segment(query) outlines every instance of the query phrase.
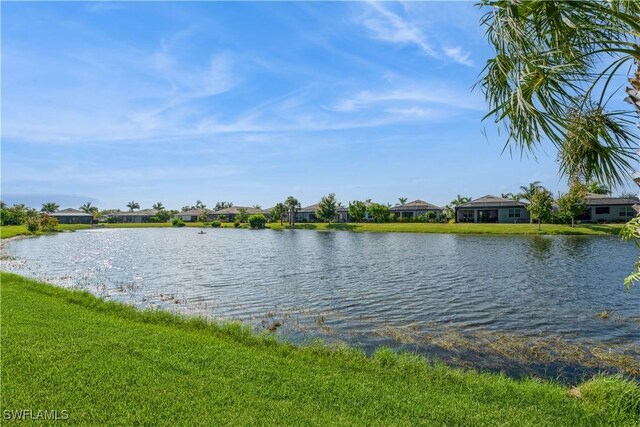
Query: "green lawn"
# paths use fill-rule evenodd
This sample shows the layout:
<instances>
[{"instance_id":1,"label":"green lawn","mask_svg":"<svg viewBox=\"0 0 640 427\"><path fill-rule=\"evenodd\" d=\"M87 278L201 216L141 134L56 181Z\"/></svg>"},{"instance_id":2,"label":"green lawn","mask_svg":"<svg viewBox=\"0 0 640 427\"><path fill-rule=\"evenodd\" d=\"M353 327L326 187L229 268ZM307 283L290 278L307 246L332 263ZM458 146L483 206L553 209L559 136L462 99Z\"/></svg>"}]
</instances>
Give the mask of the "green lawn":
<instances>
[{"instance_id":1,"label":"green lawn","mask_svg":"<svg viewBox=\"0 0 640 427\"><path fill-rule=\"evenodd\" d=\"M527 235L550 234L577 235L618 235L624 224L588 224L572 227L568 225L548 224L543 224L539 232L537 224L486 224L464 223L455 224L451 223L340 223L333 224L319 223L298 223L293 228L299 229L322 230L343 230L359 232L402 232L425 233L472 234L492 234ZM292 228L286 225L282 226L278 223L272 223L267 226L274 229Z\"/></svg>"},{"instance_id":2,"label":"green lawn","mask_svg":"<svg viewBox=\"0 0 640 427\"><path fill-rule=\"evenodd\" d=\"M452 425L478 426L513 425L550 426L573 425L638 425L640 421L640 387L617 378L601 377L581 385L576 398L562 385L533 379L517 381L500 375L457 370L440 364L430 365L422 357L382 350L370 359L354 349L331 349L320 345L300 347L255 335L236 324L216 326L199 319L185 319L160 311L140 311L125 305L102 301L85 292L69 291L1 272L1 385L1 402L3 411L20 409L68 411L70 425Z\"/></svg>"},{"instance_id":3,"label":"green lawn","mask_svg":"<svg viewBox=\"0 0 640 427\"><path fill-rule=\"evenodd\" d=\"M300 223L291 228L286 224L282 226L278 223L270 223L266 227L276 230L286 229L290 228L323 231L337 230L342 231L365 232L402 232L456 234L484 234L507 235L530 235L549 234L572 235L618 235L624 224L588 224L571 227L567 225L543 224L539 232L536 224L477 224L421 223L337 223L333 224L319 223ZM172 227L172 223L116 223L100 225L109 228L147 228ZM5 226L0 228L0 238L7 238L19 235L30 235L25 226ZM91 226L78 224L79 225L59 225L59 230L75 230L89 228ZM200 222L186 223L186 227L211 227ZM223 221L222 228L234 228L233 223ZM248 224L242 224L241 228L248 228Z\"/></svg>"},{"instance_id":4,"label":"green lawn","mask_svg":"<svg viewBox=\"0 0 640 427\"><path fill-rule=\"evenodd\" d=\"M25 225L21 225L19 226L4 226L0 227L0 238L4 239L22 235L33 235L27 229ZM86 224L60 224L57 228L61 231L72 231L91 228L91 226Z\"/></svg>"}]
</instances>

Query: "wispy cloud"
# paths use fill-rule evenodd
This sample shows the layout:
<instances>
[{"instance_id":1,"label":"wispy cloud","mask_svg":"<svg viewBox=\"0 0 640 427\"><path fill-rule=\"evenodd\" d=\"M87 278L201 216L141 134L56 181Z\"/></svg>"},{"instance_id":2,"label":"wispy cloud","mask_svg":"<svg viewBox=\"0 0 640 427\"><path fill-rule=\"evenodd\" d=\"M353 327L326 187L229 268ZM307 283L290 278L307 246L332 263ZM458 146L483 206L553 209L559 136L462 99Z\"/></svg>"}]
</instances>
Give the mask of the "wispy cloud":
<instances>
[{"instance_id":1,"label":"wispy cloud","mask_svg":"<svg viewBox=\"0 0 640 427\"><path fill-rule=\"evenodd\" d=\"M341 99L328 108L340 112L355 112L382 105L391 106L397 110L405 110L427 105L445 107L456 109L473 110L482 111L485 107L481 99L467 90L453 86L453 89L445 87L439 84L432 84L422 85L416 83L402 85L398 88L377 91L369 90L360 91L349 97Z\"/></svg>"},{"instance_id":2,"label":"wispy cloud","mask_svg":"<svg viewBox=\"0 0 640 427\"><path fill-rule=\"evenodd\" d=\"M437 40L430 40L424 29L428 27L428 21L417 19L406 13L407 9L402 2L404 12L395 13L381 3L375 2L367 2L368 7L363 17L360 17L356 20L369 30L376 39L401 45L412 45L416 47L424 54L433 58L446 58L455 62L472 68L475 64L470 58L470 52L465 52L461 46L446 47L439 44Z\"/></svg>"},{"instance_id":3,"label":"wispy cloud","mask_svg":"<svg viewBox=\"0 0 640 427\"><path fill-rule=\"evenodd\" d=\"M447 56L456 62L471 67L475 65L473 61L470 58L470 52L464 52L461 47L457 47L449 48L442 48Z\"/></svg>"},{"instance_id":4,"label":"wispy cloud","mask_svg":"<svg viewBox=\"0 0 640 427\"><path fill-rule=\"evenodd\" d=\"M418 24L405 19L385 8L380 3L370 2L369 4L376 13L370 15L363 18L361 22L366 27L372 32L375 38L389 42L403 44L411 44L416 46L421 49L423 53L433 57L438 57L437 53L430 45Z\"/></svg>"}]
</instances>

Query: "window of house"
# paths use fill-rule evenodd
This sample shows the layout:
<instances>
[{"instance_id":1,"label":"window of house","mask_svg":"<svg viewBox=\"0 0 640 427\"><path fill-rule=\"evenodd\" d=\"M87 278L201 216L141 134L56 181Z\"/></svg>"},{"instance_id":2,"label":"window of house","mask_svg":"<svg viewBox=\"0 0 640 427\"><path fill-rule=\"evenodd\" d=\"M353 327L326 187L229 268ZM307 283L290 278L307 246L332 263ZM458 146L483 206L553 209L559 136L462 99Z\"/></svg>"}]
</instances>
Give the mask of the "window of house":
<instances>
[{"instance_id":1,"label":"window of house","mask_svg":"<svg viewBox=\"0 0 640 427\"><path fill-rule=\"evenodd\" d=\"M595 210L595 214L598 215L605 214L609 214L610 212L610 207L596 207Z\"/></svg>"},{"instance_id":2,"label":"window of house","mask_svg":"<svg viewBox=\"0 0 640 427\"><path fill-rule=\"evenodd\" d=\"M635 211L632 207L624 206L619 208L619 216L622 217L630 217L635 216Z\"/></svg>"},{"instance_id":3,"label":"window of house","mask_svg":"<svg viewBox=\"0 0 640 427\"><path fill-rule=\"evenodd\" d=\"M508 217L511 218L520 218L521 216L521 210L518 208L512 208L508 210Z\"/></svg>"}]
</instances>

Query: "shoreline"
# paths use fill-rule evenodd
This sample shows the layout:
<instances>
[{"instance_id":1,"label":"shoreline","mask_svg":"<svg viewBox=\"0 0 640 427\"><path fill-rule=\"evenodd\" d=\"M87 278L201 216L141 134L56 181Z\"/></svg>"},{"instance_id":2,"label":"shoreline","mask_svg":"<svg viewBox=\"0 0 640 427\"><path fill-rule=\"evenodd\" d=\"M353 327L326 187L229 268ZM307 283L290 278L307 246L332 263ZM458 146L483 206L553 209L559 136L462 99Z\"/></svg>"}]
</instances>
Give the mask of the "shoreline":
<instances>
[{"instance_id":1,"label":"shoreline","mask_svg":"<svg viewBox=\"0 0 640 427\"><path fill-rule=\"evenodd\" d=\"M273 334L257 334L237 323L220 324L158 310L140 310L125 304L102 300L86 292L69 290L3 272L1 277L3 354L2 363L3 385L2 403L4 408L39 407L65 407L74 423L155 424L160 420L187 423L206 420L208 424L233 420L241 424L269 420L306 420L306 424L370 424L373 415L379 424L422 422L429 424L453 424L457 425L517 423L521 425L631 425L640 422L640 388L637 383L617 376L598 376L571 388L552 381L530 378L515 380L500 374L457 369L411 353L398 353L382 347L370 356L354 348L331 346L325 344L295 345L276 339ZM120 405L136 404L140 410L129 413L108 411L115 400ZM42 336L60 337L43 341Z\"/></svg>"},{"instance_id":2,"label":"shoreline","mask_svg":"<svg viewBox=\"0 0 640 427\"><path fill-rule=\"evenodd\" d=\"M289 230L306 230L327 232L344 231L359 233L365 232L378 233L408 233L431 234L482 235L509 236L535 236L558 235L587 236L618 236L624 224L583 224L572 227L568 225L554 224L543 224L539 232L536 224L486 224L464 223L457 224L443 223L300 223L293 226L270 223L264 228L276 231ZM59 232L98 228L172 228L171 223L114 223L112 224L101 224L97 227L82 224L60 225ZM24 226L2 226L0 230L0 237L4 240L18 236L34 237ZM188 228L212 228L209 223L185 223ZM234 228L233 223L222 223L221 228ZM248 229L248 224L242 224L240 229ZM56 234L55 233L41 233L34 235Z\"/></svg>"}]
</instances>

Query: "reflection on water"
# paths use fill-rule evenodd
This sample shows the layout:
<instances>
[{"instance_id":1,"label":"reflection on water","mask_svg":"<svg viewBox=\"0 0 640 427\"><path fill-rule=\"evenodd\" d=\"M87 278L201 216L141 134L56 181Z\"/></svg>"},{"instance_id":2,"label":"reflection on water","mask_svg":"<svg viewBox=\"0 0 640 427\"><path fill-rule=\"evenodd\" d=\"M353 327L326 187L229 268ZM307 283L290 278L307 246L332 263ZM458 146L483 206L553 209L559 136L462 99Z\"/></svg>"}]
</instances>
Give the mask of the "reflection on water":
<instances>
[{"instance_id":1,"label":"reflection on water","mask_svg":"<svg viewBox=\"0 0 640 427\"><path fill-rule=\"evenodd\" d=\"M590 341L609 344L640 344L640 300L637 288L626 294L622 281L635 260L637 248L614 237L549 236L522 237L376 233L210 229L202 236L193 229L166 229L108 229L90 230L9 242L5 255L19 261L3 261L3 268L63 285L84 288L101 295L143 306L158 306L180 311L195 312L214 318L234 318L249 322L262 330L280 322L278 332L294 339L317 334L365 346L378 344L381 329L411 325L424 333L444 326L468 334L490 331L528 337L544 335L576 343ZM595 315L604 310L614 314L607 320Z\"/></svg>"}]
</instances>

